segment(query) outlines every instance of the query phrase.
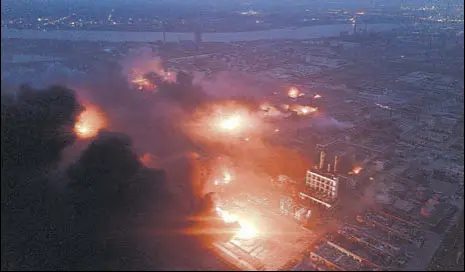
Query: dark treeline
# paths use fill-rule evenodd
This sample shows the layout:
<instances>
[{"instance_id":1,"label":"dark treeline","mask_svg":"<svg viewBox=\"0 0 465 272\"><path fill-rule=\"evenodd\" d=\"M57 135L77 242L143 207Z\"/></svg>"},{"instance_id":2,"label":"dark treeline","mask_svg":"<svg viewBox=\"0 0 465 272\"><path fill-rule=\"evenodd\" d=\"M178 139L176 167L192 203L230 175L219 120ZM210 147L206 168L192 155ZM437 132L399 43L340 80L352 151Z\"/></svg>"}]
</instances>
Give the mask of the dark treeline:
<instances>
[{"instance_id":1,"label":"dark treeline","mask_svg":"<svg viewBox=\"0 0 465 272\"><path fill-rule=\"evenodd\" d=\"M23 85L17 92L7 93L2 90L1 126L1 151L2 155L1 176L2 208L1 212L2 232L2 270L168 270L178 255L197 256L202 245L194 235L183 235L185 229L192 226L183 217L175 197L168 192L165 171L145 168L133 151L131 139L123 134L105 131L93 140L74 163L64 169L58 167L62 151L77 141L72 129L83 107L79 104L73 91L64 87L56 86L41 90L35 90Z\"/></svg>"}]
</instances>

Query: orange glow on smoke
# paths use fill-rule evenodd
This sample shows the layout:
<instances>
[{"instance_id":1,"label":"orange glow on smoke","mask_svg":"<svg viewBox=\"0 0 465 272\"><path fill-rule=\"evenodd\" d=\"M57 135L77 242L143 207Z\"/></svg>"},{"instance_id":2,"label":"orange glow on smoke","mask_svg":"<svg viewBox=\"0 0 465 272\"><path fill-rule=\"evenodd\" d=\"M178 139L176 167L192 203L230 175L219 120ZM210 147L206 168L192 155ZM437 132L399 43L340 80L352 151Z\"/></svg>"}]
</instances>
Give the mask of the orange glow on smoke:
<instances>
[{"instance_id":1,"label":"orange glow on smoke","mask_svg":"<svg viewBox=\"0 0 465 272\"><path fill-rule=\"evenodd\" d=\"M145 167L151 168L155 168L159 167L161 163L159 158L149 153L146 153L142 155L139 159Z\"/></svg>"},{"instance_id":2,"label":"orange glow on smoke","mask_svg":"<svg viewBox=\"0 0 465 272\"><path fill-rule=\"evenodd\" d=\"M230 173L226 170L222 173L222 175L221 179L218 179L214 181L214 185L227 184L231 183L232 179L232 177Z\"/></svg>"},{"instance_id":3,"label":"orange glow on smoke","mask_svg":"<svg viewBox=\"0 0 465 272\"><path fill-rule=\"evenodd\" d=\"M78 137L83 139L95 137L101 129L105 128L106 121L103 115L99 109L94 106L85 106L86 108L78 117L77 121L74 127L75 132Z\"/></svg>"}]
</instances>

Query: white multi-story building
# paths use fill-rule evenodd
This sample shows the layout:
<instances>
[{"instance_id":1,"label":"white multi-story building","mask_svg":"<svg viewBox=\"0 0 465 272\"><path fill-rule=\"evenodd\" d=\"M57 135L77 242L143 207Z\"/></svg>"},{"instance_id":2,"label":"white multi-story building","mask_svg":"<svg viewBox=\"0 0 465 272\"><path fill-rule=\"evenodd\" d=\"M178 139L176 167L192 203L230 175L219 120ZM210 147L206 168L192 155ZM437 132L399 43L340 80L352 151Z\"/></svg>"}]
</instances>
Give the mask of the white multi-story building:
<instances>
[{"instance_id":1,"label":"white multi-story building","mask_svg":"<svg viewBox=\"0 0 465 272\"><path fill-rule=\"evenodd\" d=\"M312 171L308 170L306 176L306 184L309 190L304 191L299 193L302 199L307 199L314 203L325 206L327 208L331 208L336 201L338 196L338 189L339 181L338 177L334 176L329 177Z\"/></svg>"},{"instance_id":2,"label":"white multi-story building","mask_svg":"<svg viewBox=\"0 0 465 272\"><path fill-rule=\"evenodd\" d=\"M313 172L309 170L306 175L306 185L312 189L316 191L320 192L326 195L333 200L337 199L338 193L338 185L339 181L337 177L327 177L323 175Z\"/></svg>"}]
</instances>

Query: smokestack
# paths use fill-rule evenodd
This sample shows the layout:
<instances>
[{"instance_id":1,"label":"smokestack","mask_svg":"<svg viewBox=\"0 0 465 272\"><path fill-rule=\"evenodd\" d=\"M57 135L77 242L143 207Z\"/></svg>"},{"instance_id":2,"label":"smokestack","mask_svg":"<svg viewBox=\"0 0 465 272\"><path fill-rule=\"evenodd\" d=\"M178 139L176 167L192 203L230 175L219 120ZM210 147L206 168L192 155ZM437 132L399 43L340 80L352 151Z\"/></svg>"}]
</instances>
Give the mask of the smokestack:
<instances>
[{"instance_id":1,"label":"smokestack","mask_svg":"<svg viewBox=\"0 0 465 272\"><path fill-rule=\"evenodd\" d=\"M335 156L334 161L333 172L336 173L337 173L338 170L339 158L338 156Z\"/></svg>"},{"instance_id":2,"label":"smokestack","mask_svg":"<svg viewBox=\"0 0 465 272\"><path fill-rule=\"evenodd\" d=\"M322 170L324 169L324 165L326 154L324 151L321 151L320 154L320 158L319 169Z\"/></svg>"},{"instance_id":3,"label":"smokestack","mask_svg":"<svg viewBox=\"0 0 465 272\"><path fill-rule=\"evenodd\" d=\"M327 168L327 172L330 173L331 171L331 164L328 164Z\"/></svg>"}]
</instances>

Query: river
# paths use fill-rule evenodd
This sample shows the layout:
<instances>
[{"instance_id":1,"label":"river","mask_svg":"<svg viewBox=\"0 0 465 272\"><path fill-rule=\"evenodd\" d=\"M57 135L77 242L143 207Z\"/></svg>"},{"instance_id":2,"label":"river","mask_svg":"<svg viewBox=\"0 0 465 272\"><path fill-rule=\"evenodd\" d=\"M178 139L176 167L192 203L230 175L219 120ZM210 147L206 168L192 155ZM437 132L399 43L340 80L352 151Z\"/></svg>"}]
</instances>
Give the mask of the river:
<instances>
[{"instance_id":1,"label":"river","mask_svg":"<svg viewBox=\"0 0 465 272\"><path fill-rule=\"evenodd\" d=\"M33 30L25 30L1 28L1 39L15 38L20 39L37 39L60 40L116 42L154 42L163 40L163 32L135 32L113 31L92 31L70 30L43 31ZM203 33L202 38L203 42L227 42L250 41L272 39L270 40L285 39L312 39L338 36L343 31L348 31L349 33L353 31L353 25L347 24L336 24L332 25L323 25L295 28L273 29L269 30L225 33ZM166 41L171 42L186 40L193 40L194 36L193 33L180 33L166 32ZM370 32L377 32L388 31L400 27L400 25L390 24L369 24L366 29Z\"/></svg>"}]
</instances>

